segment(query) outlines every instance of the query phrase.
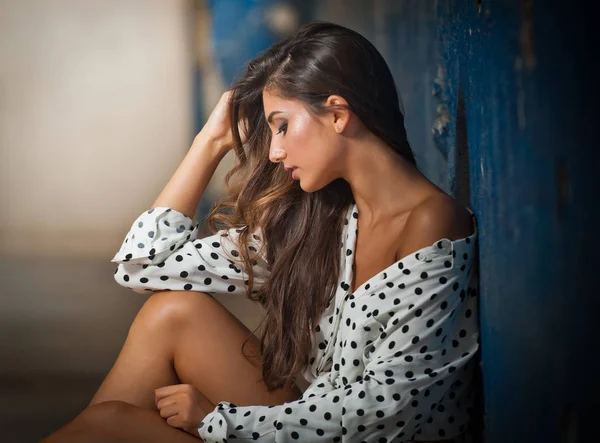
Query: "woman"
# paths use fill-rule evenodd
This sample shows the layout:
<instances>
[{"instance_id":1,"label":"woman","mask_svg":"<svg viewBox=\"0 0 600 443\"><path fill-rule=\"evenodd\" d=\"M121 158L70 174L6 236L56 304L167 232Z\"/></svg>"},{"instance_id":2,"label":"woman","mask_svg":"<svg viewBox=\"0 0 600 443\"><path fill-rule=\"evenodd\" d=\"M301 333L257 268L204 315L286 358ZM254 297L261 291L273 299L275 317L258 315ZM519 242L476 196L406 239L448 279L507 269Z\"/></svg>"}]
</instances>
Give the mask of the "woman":
<instances>
[{"instance_id":1,"label":"woman","mask_svg":"<svg viewBox=\"0 0 600 443\"><path fill-rule=\"evenodd\" d=\"M302 441L308 442L463 441L469 421L470 383L478 340L476 290L476 222L471 213L420 174L408 143L393 78L382 56L364 37L344 27L316 21L249 62L247 71L221 99L183 161L151 208L134 222L113 262L118 263L115 281L137 292L156 291L145 303L133 323L121 354L87 409L45 442L139 441L149 442L228 441L234 438L273 442ZM198 225L193 218L199 199L221 158L233 148L240 163L227 176L230 200L211 211L209 222L214 235L198 240ZM265 307L262 339L256 338L210 296L215 293L245 294ZM310 384L303 394L295 384L302 375Z\"/></svg>"}]
</instances>

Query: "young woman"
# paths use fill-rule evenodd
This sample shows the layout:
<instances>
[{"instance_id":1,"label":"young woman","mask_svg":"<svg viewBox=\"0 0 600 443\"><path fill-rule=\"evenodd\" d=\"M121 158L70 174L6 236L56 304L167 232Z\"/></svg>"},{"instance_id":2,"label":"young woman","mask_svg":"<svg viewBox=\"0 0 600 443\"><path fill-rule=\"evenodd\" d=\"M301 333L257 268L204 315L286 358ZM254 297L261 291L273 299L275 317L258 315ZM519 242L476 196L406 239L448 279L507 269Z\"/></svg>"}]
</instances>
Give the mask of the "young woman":
<instances>
[{"instance_id":1,"label":"young woman","mask_svg":"<svg viewBox=\"0 0 600 443\"><path fill-rule=\"evenodd\" d=\"M118 360L86 410L45 442L164 442L254 440L266 442L313 442L464 441L469 424L471 376L478 346L477 309L477 228L473 214L435 186L418 170L408 142L393 78L382 56L362 35L332 23L314 22L249 62L247 71L221 99L183 161L151 208L136 219L113 261L118 263L115 281L139 293L154 292L136 316ZM232 148L240 161L227 177L230 200L214 208L209 220L214 235L200 239L194 216L199 199L220 160ZM249 297L264 307L263 333L259 340L210 296L216 292ZM310 385L303 393L296 387L297 377L304 377Z\"/></svg>"}]
</instances>

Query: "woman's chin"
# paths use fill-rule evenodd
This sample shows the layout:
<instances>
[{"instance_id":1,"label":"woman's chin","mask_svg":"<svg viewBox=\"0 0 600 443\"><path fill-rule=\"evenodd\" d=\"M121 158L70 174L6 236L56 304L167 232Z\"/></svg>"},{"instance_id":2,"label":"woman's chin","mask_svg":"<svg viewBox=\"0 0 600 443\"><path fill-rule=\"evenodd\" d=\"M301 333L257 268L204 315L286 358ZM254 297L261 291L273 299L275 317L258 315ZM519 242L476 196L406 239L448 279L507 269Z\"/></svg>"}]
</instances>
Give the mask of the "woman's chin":
<instances>
[{"instance_id":1,"label":"woman's chin","mask_svg":"<svg viewBox=\"0 0 600 443\"><path fill-rule=\"evenodd\" d=\"M306 180L304 180L298 179L300 188L305 192L310 193L311 193L315 192L323 188L324 186L319 185L319 183L310 182Z\"/></svg>"},{"instance_id":2,"label":"woman's chin","mask_svg":"<svg viewBox=\"0 0 600 443\"><path fill-rule=\"evenodd\" d=\"M299 185L301 189L305 192L313 192L313 191L306 187L301 180L297 180L299 181Z\"/></svg>"},{"instance_id":3,"label":"woman's chin","mask_svg":"<svg viewBox=\"0 0 600 443\"><path fill-rule=\"evenodd\" d=\"M305 192L314 192L314 190L310 185L310 183L305 180L297 179L299 185L301 189Z\"/></svg>"}]
</instances>

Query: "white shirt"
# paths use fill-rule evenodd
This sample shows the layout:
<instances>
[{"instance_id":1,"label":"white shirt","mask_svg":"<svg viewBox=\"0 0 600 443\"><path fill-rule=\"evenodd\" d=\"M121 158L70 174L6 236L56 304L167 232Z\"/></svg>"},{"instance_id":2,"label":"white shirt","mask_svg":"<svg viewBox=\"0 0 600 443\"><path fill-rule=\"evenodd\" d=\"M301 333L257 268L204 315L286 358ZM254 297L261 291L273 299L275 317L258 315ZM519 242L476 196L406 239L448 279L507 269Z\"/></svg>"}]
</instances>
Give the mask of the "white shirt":
<instances>
[{"instance_id":1,"label":"white shirt","mask_svg":"<svg viewBox=\"0 0 600 443\"><path fill-rule=\"evenodd\" d=\"M346 212L338 290L313 331L315 347L304 375L310 385L299 400L275 406L237 406L224 400L200 423L199 434L205 442L223 442L234 438L256 440L263 442L374 442L451 439L463 433L469 422L469 410L472 405L471 381L476 361L473 357L479 347L477 288L477 223L471 210L476 232L458 240L441 239L403 258L381 271L350 293L357 233L358 207L353 203ZM247 276L237 261L236 229L222 230L209 237L198 239L199 223L174 209L159 207L142 213L134 222L113 262L120 263L114 275L117 283L138 292L165 290L187 290L244 295ZM255 285L261 285L270 273L265 259L258 257L254 265ZM254 233L248 246L253 251L261 251L261 233Z\"/></svg>"}]
</instances>

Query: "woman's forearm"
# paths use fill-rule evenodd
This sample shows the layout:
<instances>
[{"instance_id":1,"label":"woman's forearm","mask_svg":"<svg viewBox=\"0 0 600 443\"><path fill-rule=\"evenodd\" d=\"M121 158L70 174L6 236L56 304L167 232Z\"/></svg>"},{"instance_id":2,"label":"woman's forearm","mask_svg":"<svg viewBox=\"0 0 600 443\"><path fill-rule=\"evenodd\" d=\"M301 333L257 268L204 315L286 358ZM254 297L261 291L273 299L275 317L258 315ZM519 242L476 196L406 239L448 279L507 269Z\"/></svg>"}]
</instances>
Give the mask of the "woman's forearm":
<instances>
[{"instance_id":1,"label":"woman's forearm","mask_svg":"<svg viewBox=\"0 0 600 443\"><path fill-rule=\"evenodd\" d=\"M187 154L155 201L152 207L169 207L181 212L189 217L193 218L200 200L218 165L226 153L220 143L211 139L201 132L196 137Z\"/></svg>"}]
</instances>

